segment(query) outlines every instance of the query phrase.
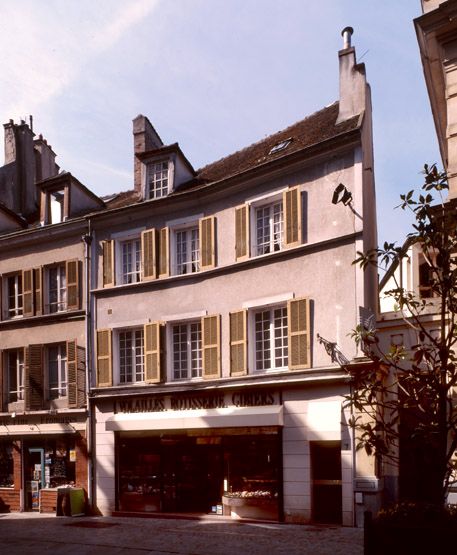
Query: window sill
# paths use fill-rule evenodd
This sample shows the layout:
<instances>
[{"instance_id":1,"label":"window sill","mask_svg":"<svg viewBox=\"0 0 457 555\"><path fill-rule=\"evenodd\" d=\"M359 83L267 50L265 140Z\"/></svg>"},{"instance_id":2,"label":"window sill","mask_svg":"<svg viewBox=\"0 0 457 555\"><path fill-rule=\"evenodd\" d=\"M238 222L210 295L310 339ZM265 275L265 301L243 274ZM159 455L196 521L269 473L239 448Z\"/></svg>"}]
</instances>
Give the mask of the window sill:
<instances>
[{"instance_id":1,"label":"window sill","mask_svg":"<svg viewBox=\"0 0 457 555\"><path fill-rule=\"evenodd\" d=\"M226 273L234 270L266 263L301 254L309 254L318 251L332 248L336 245L348 243L353 241L362 235L361 230L347 235L337 237L314 243L308 243L271 253L251 257L247 259L231 263L206 270L202 270L188 274L178 275L172 275L131 284L121 284L110 287L104 287L92 289L90 293L97 294L110 294L122 290L149 288L154 285L161 287L161 284L168 284L171 282L175 282L179 283L180 280L201 279L207 279L208 276Z\"/></svg>"},{"instance_id":2,"label":"window sill","mask_svg":"<svg viewBox=\"0 0 457 555\"><path fill-rule=\"evenodd\" d=\"M48 322L59 321L69 319L82 319L85 315L85 311L81 309L75 310L70 310L36 316L24 317L12 319L4 320L0 321L0 329L9 327L28 326L32 323L37 322Z\"/></svg>"}]
</instances>

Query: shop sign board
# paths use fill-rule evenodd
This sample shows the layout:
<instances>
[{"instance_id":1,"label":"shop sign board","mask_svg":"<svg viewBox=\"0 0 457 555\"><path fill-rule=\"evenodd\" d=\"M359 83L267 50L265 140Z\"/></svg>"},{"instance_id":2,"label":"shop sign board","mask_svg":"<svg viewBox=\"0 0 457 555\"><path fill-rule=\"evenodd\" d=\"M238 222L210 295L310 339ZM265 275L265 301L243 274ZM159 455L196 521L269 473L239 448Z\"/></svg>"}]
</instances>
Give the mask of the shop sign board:
<instances>
[{"instance_id":1,"label":"shop sign board","mask_svg":"<svg viewBox=\"0 0 457 555\"><path fill-rule=\"evenodd\" d=\"M167 395L132 397L116 401L115 408L115 413L136 413L153 412L180 411L200 409L214 409L269 406L281 404L280 394L276 391L262 390L248 390L243 392L217 393L197 393L167 396Z\"/></svg>"}]
</instances>

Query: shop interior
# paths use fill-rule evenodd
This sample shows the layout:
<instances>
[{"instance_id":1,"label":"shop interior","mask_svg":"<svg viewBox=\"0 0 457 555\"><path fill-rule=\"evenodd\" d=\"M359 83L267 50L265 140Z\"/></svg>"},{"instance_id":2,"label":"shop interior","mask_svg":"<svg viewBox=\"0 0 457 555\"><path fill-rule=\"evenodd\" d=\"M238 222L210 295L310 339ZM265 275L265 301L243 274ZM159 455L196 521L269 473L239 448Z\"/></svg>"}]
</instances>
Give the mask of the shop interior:
<instances>
[{"instance_id":1,"label":"shop interior","mask_svg":"<svg viewBox=\"0 0 457 555\"><path fill-rule=\"evenodd\" d=\"M280 469L280 435L276 428L260 429L251 428L248 434L246 429L224 429L209 431L189 430L185 433L119 432L116 438L117 466L117 505L119 511L136 512L222 513L222 496L270 500L277 504L279 499Z\"/></svg>"}]
</instances>

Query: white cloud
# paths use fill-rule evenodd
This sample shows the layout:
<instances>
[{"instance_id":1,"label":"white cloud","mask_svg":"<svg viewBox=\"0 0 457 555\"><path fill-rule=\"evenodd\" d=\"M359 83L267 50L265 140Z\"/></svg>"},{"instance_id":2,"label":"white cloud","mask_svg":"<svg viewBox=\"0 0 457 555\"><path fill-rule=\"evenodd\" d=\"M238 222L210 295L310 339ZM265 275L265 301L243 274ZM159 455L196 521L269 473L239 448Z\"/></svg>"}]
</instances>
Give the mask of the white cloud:
<instances>
[{"instance_id":1,"label":"white cloud","mask_svg":"<svg viewBox=\"0 0 457 555\"><path fill-rule=\"evenodd\" d=\"M11 4L3 3L0 24L0 49L2 56L0 60L1 90L1 116L5 122L11 117L17 118L29 113L42 112L45 105L76 80L91 59L111 48L132 29L143 18L147 17L159 4L160 0L139 0L127 2L116 1L91 3L77 2L36 2L29 0L19 0Z\"/></svg>"}]
</instances>

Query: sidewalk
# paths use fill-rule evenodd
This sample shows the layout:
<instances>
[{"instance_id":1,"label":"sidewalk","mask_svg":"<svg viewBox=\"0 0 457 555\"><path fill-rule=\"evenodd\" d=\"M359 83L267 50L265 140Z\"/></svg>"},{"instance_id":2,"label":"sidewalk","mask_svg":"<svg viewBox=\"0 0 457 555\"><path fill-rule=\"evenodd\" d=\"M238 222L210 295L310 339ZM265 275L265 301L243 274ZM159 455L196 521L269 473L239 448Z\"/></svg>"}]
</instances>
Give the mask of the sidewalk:
<instances>
[{"instance_id":1,"label":"sidewalk","mask_svg":"<svg viewBox=\"0 0 457 555\"><path fill-rule=\"evenodd\" d=\"M197 520L111 517L58 517L33 513L0 514L0 536L2 540L2 550L9 555L26 555L33 553L72 555L266 555L363 555L363 530L355 528L346 528L335 526L306 526L271 523L246 523L221 521L214 517Z\"/></svg>"}]
</instances>

